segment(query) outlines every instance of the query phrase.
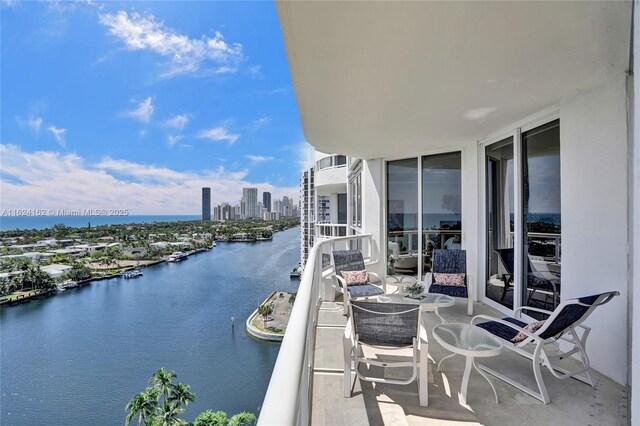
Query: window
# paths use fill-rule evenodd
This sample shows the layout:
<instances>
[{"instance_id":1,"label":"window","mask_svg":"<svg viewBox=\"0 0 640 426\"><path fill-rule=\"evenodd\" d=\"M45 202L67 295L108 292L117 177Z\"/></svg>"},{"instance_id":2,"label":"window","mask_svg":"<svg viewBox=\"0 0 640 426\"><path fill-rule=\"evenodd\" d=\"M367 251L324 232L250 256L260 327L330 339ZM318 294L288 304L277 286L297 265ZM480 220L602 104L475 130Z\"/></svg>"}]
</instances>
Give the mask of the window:
<instances>
[{"instance_id":1,"label":"window","mask_svg":"<svg viewBox=\"0 0 640 426\"><path fill-rule=\"evenodd\" d=\"M352 176L349 181L349 188L351 211L351 227L354 232L351 233L357 235L362 227L362 199L361 170L357 170Z\"/></svg>"},{"instance_id":2,"label":"window","mask_svg":"<svg viewBox=\"0 0 640 426\"><path fill-rule=\"evenodd\" d=\"M387 234L388 274L407 274L418 276L419 271L426 272L430 271L432 250L436 248L450 249L461 248L462 217L461 212L461 152L443 154L387 162ZM422 183L422 194L418 189ZM422 226L418 223L421 217Z\"/></svg>"}]
</instances>

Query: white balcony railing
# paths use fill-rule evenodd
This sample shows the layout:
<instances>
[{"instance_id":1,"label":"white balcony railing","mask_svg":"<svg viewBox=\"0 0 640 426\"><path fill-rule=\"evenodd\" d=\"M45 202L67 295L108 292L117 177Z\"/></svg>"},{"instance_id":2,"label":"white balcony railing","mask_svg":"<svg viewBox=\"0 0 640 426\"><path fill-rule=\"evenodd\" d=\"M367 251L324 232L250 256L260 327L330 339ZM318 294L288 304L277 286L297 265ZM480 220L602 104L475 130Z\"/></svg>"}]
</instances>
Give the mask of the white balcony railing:
<instances>
[{"instance_id":1,"label":"white balcony railing","mask_svg":"<svg viewBox=\"0 0 640 426\"><path fill-rule=\"evenodd\" d=\"M347 225L343 224L325 223L320 222L316 224L316 236L323 239L328 238L347 236Z\"/></svg>"},{"instance_id":2,"label":"white balcony railing","mask_svg":"<svg viewBox=\"0 0 640 426\"><path fill-rule=\"evenodd\" d=\"M258 425L305 425L310 423L312 382L316 329L319 308L321 303L325 280L329 280L332 269L331 251L337 249L360 248L367 264L376 263L378 255L372 257L373 249L371 234L332 238L319 241L312 248L302 276L287 328L263 403L258 420Z\"/></svg>"}]
</instances>

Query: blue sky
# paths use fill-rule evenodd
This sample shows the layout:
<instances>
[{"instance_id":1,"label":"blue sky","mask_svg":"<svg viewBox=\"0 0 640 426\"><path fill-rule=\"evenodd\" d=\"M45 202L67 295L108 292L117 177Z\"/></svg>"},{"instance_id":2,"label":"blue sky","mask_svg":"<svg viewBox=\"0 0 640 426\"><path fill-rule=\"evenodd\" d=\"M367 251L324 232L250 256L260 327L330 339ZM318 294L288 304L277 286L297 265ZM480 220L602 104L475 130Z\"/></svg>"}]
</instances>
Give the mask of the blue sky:
<instances>
[{"instance_id":1,"label":"blue sky","mask_svg":"<svg viewBox=\"0 0 640 426\"><path fill-rule=\"evenodd\" d=\"M132 214L197 214L200 210L200 187L211 186L213 203L238 201L243 185L272 191L275 197L296 196L300 171L310 154L302 133L275 6L272 2L111 2L107 3L29 2L4 1L1 7L1 176L2 208L51 208L60 209L93 208L128 208Z\"/></svg>"}]
</instances>

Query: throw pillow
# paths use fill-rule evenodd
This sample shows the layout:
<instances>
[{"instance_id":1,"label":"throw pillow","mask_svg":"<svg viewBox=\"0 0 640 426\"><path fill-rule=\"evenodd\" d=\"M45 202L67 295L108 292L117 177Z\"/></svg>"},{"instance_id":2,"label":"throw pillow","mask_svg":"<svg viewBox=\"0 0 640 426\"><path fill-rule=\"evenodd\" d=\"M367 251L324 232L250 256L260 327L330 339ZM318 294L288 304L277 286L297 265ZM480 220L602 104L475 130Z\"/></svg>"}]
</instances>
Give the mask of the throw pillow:
<instances>
[{"instance_id":1,"label":"throw pillow","mask_svg":"<svg viewBox=\"0 0 640 426\"><path fill-rule=\"evenodd\" d=\"M545 324L545 320L534 322L533 322L525 326L524 329L530 333L534 334L536 332ZM521 332L519 332L515 337L510 340L514 343L519 343L525 340L528 336L525 334Z\"/></svg>"},{"instance_id":2,"label":"throw pillow","mask_svg":"<svg viewBox=\"0 0 640 426\"><path fill-rule=\"evenodd\" d=\"M368 274L366 270L360 271L341 271L342 276L347 284L347 286L353 286L364 285L368 283Z\"/></svg>"},{"instance_id":3,"label":"throw pillow","mask_svg":"<svg viewBox=\"0 0 640 426\"><path fill-rule=\"evenodd\" d=\"M433 274L435 284L438 285L444 286L465 287L465 274L463 273L452 274L438 273Z\"/></svg>"}]
</instances>

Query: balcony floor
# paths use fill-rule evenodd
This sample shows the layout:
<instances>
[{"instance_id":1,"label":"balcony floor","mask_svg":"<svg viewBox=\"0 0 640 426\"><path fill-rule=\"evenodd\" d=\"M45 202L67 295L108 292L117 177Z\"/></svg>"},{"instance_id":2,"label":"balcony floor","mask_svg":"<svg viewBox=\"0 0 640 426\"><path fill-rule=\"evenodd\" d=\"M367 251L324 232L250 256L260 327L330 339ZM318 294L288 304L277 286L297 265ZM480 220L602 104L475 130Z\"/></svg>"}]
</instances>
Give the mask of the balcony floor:
<instances>
[{"instance_id":1,"label":"balcony floor","mask_svg":"<svg viewBox=\"0 0 640 426\"><path fill-rule=\"evenodd\" d=\"M464 357L457 356L445 361L439 374L434 363L429 362L429 407L420 407L418 401L417 382L403 386L365 382L357 379L351 398L343 398L343 383L342 338L346 318L342 314L342 304L325 302L320 309L315 346L315 364L313 380L312 425L437 425L476 424L493 425L628 425L628 397L626 388L593 370L592 375L596 384L595 388L573 379L559 380L552 376L545 367L542 372L552 402L546 405L503 382L490 376L498 394L499 405L495 400L489 385L477 372L471 371L466 406L460 404L458 398L464 367ZM530 386L536 386L530 361L510 351L505 351L497 357L481 360L484 364ZM440 322L434 314L428 312L429 358L437 362L449 353L432 338L431 329ZM471 317L466 314L466 301L460 300L455 306L441 310L441 315L449 322L470 322ZM477 302L473 314L502 315L490 307Z\"/></svg>"}]
</instances>

